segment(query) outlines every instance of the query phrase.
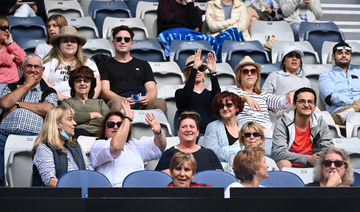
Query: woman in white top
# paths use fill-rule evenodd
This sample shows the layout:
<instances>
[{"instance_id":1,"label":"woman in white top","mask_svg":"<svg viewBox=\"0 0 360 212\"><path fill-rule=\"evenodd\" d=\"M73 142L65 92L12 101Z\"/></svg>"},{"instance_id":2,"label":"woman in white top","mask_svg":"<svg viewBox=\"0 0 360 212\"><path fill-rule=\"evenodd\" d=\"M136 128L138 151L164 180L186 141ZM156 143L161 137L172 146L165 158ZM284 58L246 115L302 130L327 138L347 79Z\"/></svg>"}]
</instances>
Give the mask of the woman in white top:
<instances>
[{"instance_id":1,"label":"woman in white top","mask_svg":"<svg viewBox=\"0 0 360 212\"><path fill-rule=\"evenodd\" d=\"M60 29L60 33L50 38L50 42L53 46L50 52L45 56L44 60L44 64L45 70L42 78L46 81L49 86L54 88L57 92L59 101L70 97L70 87L68 83L70 71L81 66L88 66L94 73L96 80L95 94L93 98L97 98L99 96L101 89L100 75L97 67L95 63L90 59L83 55L82 47L87 41L86 37L82 35L78 34L77 30L71 26L65 26Z\"/></svg>"},{"instance_id":2,"label":"woman in white top","mask_svg":"<svg viewBox=\"0 0 360 212\"><path fill-rule=\"evenodd\" d=\"M49 17L46 23L47 32L46 39L46 43L41 43L36 46L35 53L36 54L43 58L49 53L53 46L52 45L50 42L50 38L58 34L59 34L60 30L63 26L68 26L67 21L65 17L59 14L56 14Z\"/></svg>"}]
</instances>

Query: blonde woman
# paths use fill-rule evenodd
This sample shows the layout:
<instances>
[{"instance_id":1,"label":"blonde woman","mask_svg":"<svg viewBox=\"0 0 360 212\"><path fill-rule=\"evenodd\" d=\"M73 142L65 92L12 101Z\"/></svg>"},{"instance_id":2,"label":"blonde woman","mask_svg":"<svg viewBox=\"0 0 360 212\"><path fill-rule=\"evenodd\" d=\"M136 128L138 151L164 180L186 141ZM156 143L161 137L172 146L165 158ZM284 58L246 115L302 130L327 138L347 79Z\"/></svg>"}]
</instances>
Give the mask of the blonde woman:
<instances>
[{"instance_id":1,"label":"blonde woman","mask_svg":"<svg viewBox=\"0 0 360 212\"><path fill-rule=\"evenodd\" d=\"M96 80L95 94L93 98L97 98L99 96L101 88L100 75L97 67L95 63L90 59L83 55L82 47L87 41L86 37L82 35L78 34L77 30L71 26L65 26L60 29L60 33L50 38L50 42L53 46L50 52L45 56L44 61L45 70L44 73L43 78L49 86L54 88L57 92L59 101L70 97L70 87L68 83L70 71L81 66L88 66L94 73Z\"/></svg>"},{"instance_id":2,"label":"blonde woman","mask_svg":"<svg viewBox=\"0 0 360 212\"><path fill-rule=\"evenodd\" d=\"M88 169L92 170L92 168L89 161L82 151L78 143L70 138L73 136L76 123L73 118L75 113L72 109L65 107L57 107L50 110L46 116L44 122L44 124L35 142L33 150L34 154L33 164L34 162L33 173L33 186L43 186L56 187L59 177L63 174L69 171L81 169Z\"/></svg>"}]
</instances>

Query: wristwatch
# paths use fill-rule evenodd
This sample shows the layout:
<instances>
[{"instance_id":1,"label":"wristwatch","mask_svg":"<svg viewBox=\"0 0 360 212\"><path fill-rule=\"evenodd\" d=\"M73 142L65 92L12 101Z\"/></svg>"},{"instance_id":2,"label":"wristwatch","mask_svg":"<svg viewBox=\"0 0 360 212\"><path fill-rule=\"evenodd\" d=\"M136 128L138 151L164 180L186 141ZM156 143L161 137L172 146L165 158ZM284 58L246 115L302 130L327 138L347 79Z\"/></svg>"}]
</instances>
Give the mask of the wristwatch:
<instances>
[{"instance_id":1,"label":"wristwatch","mask_svg":"<svg viewBox=\"0 0 360 212\"><path fill-rule=\"evenodd\" d=\"M19 102L17 102L16 105L17 108L20 108Z\"/></svg>"},{"instance_id":2,"label":"wristwatch","mask_svg":"<svg viewBox=\"0 0 360 212\"><path fill-rule=\"evenodd\" d=\"M161 128L159 132L152 132L156 135L160 135L162 133L162 129Z\"/></svg>"}]
</instances>

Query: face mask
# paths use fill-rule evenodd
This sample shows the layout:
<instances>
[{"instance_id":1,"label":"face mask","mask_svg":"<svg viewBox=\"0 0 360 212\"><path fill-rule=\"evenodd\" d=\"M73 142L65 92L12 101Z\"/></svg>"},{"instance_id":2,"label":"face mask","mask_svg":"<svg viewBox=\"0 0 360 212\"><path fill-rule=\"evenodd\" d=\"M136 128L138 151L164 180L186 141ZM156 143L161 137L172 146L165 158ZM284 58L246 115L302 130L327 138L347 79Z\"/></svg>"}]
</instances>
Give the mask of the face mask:
<instances>
[{"instance_id":1,"label":"face mask","mask_svg":"<svg viewBox=\"0 0 360 212\"><path fill-rule=\"evenodd\" d=\"M70 139L70 137L63 129L60 133L61 135L66 141Z\"/></svg>"}]
</instances>

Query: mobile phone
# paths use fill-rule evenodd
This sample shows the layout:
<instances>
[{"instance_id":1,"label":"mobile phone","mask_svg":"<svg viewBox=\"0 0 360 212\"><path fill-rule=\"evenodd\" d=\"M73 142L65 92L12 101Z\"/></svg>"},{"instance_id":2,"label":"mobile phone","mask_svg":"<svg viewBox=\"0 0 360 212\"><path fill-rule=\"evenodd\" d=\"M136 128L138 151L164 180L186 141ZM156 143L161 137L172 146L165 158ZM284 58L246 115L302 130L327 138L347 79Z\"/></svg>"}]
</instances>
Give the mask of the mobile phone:
<instances>
[{"instance_id":1,"label":"mobile phone","mask_svg":"<svg viewBox=\"0 0 360 212\"><path fill-rule=\"evenodd\" d=\"M139 94L131 94L131 99L136 101L137 102L141 100L141 93L137 93Z\"/></svg>"}]
</instances>

